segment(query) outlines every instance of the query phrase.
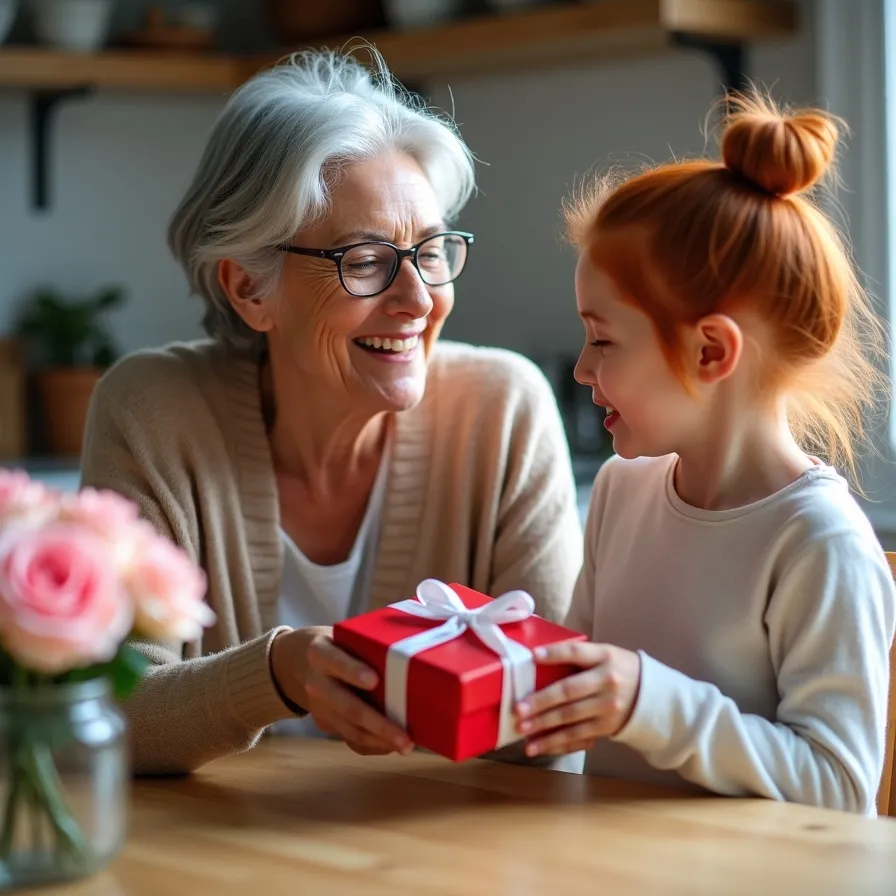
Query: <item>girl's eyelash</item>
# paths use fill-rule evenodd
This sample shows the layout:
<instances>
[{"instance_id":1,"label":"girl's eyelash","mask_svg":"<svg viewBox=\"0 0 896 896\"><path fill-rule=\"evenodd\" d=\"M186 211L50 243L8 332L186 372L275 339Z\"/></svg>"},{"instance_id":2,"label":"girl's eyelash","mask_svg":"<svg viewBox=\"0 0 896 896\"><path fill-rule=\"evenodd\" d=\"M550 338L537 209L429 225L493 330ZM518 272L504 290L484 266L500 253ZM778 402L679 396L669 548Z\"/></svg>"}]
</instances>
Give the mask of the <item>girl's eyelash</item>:
<instances>
[{"instance_id":1,"label":"girl's eyelash","mask_svg":"<svg viewBox=\"0 0 896 896\"><path fill-rule=\"evenodd\" d=\"M610 345L609 340L595 340L589 344L595 347L600 347Z\"/></svg>"}]
</instances>

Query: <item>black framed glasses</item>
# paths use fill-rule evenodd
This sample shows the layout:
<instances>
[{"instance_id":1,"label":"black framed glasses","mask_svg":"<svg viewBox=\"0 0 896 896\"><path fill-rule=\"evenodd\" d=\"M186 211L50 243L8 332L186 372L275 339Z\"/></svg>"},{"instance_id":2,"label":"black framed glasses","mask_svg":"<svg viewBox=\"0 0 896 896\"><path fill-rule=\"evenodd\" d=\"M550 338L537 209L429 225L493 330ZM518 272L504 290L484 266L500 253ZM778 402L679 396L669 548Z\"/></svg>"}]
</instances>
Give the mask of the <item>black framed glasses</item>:
<instances>
[{"instance_id":1,"label":"black framed glasses","mask_svg":"<svg viewBox=\"0 0 896 896\"><path fill-rule=\"evenodd\" d=\"M435 287L446 285L457 279L465 267L470 245L474 240L474 234L455 231L434 234L406 249L401 249L386 241L371 241L325 250L286 245L279 247L280 251L330 260L336 264L341 285L350 295L358 297L373 297L387 290L393 283L405 258L409 258L425 284Z\"/></svg>"}]
</instances>

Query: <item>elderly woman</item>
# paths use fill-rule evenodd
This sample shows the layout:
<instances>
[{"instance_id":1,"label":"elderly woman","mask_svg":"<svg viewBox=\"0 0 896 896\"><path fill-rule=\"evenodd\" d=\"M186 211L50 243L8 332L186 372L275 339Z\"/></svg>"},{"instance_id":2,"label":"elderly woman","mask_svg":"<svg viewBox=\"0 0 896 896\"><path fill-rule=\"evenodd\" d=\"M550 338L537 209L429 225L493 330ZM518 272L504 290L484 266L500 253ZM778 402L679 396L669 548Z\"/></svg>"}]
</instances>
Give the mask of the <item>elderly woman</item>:
<instances>
[{"instance_id":1,"label":"elderly woman","mask_svg":"<svg viewBox=\"0 0 896 896\"><path fill-rule=\"evenodd\" d=\"M409 596L423 577L457 581L489 594L525 588L548 619L563 619L581 559L581 539L568 449L553 394L534 364L510 352L438 341L474 238L450 226L475 186L471 155L451 125L348 57L311 53L255 77L233 95L215 126L195 176L170 224L169 244L205 305L206 340L135 353L110 370L94 393L83 454L82 483L115 490L138 503L144 516L203 565L216 622L199 643L141 643L151 665L127 708L138 772L187 772L216 757L251 747L266 729L336 736L361 754L412 750L408 735L364 702L355 689L372 689L376 674L335 647L329 626L341 619Z\"/></svg>"}]
</instances>

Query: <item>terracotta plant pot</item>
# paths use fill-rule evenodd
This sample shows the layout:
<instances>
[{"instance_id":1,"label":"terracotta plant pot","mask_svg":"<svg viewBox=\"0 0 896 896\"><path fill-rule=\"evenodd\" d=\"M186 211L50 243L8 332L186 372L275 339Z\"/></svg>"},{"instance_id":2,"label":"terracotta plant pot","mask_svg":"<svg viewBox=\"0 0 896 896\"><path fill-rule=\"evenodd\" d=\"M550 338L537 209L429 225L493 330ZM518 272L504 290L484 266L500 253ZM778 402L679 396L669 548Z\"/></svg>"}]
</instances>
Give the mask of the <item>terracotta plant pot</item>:
<instances>
[{"instance_id":1,"label":"terracotta plant pot","mask_svg":"<svg viewBox=\"0 0 896 896\"><path fill-rule=\"evenodd\" d=\"M41 371L38 375L38 384L43 406L46 430L49 438L51 452L56 456L69 457L80 457L89 403L94 387L104 371L98 368L58 368Z\"/></svg>"},{"instance_id":2,"label":"terracotta plant pot","mask_svg":"<svg viewBox=\"0 0 896 896\"><path fill-rule=\"evenodd\" d=\"M351 36L359 32L374 28L381 27L384 23L380 0L328 0L324 2L310 0L267 0L266 5L268 19L278 40L286 45L329 38Z\"/></svg>"},{"instance_id":3,"label":"terracotta plant pot","mask_svg":"<svg viewBox=\"0 0 896 896\"><path fill-rule=\"evenodd\" d=\"M27 423L25 350L23 345L14 339L2 338L0 342L0 460L21 459L27 451Z\"/></svg>"}]
</instances>

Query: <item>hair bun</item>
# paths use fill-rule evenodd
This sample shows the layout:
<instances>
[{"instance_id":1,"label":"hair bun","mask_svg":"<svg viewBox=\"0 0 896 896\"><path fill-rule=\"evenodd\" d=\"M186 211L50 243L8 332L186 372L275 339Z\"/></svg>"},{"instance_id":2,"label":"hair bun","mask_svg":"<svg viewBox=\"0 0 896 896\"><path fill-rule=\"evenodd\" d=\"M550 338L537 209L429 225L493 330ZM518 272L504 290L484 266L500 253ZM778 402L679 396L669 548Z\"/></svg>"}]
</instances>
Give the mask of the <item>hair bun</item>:
<instances>
[{"instance_id":1,"label":"hair bun","mask_svg":"<svg viewBox=\"0 0 896 896\"><path fill-rule=\"evenodd\" d=\"M741 97L733 100L733 112L728 116L721 143L723 162L728 169L767 193L782 197L806 191L823 178L834 162L840 132L837 119L821 110L809 109L788 114L780 111L768 100L752 97Z\"/></svg>"}]
</instances>

